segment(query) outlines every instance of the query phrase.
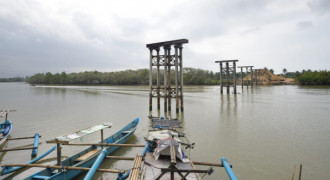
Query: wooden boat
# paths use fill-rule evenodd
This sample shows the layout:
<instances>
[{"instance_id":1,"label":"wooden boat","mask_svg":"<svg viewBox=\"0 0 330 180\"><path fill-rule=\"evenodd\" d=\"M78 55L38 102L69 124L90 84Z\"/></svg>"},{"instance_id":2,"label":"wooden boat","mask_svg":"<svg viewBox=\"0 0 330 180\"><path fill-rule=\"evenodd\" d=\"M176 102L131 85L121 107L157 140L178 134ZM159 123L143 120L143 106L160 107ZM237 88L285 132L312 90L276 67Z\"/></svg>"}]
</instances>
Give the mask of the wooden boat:
<instances>
[{"instance_id":1,"label":"wooden boat","mask_svg":"<svg viewBox=\"0 0 330 180\"><path fill-rule=\"evenodd\" d=\"M222 164L214 163L192 161L186 154L185 149L193 149L195 143L190 143L185 134L175 130L180 127L180 122L176 120L166 120L163 118L154 118L152 121L152 129L148 133L146 145L142 153L141 158L135 158L134 164L132 169L133 170L124 174L119 174L117 179L122 180L127 178L130 180L170 180L180 179L193 180L199 180L203 178L199 174L208 175L213 173L213 168L205 169L196 169L196 165L200 165L224 167L225 164L230 172L231 168L225 158ZM230 177L231 180L236 179Z\"/></svg>"},{"instance_id":2,"label":"wooden boat","mask_svg":"<svg viewBox=\"0 0 330 180\"><path fill-rule=\"evenodd\" d=\"M65 167L63 166L78 167L87 167L87 168L91 167L101 151L101 147L97 145L94 145L60 162L60 166ZM47 168L26 178L27 180L32 179L60 179L58 180L67 179L72 179L83 172L82 170L71 170L51 168ZM122 144L126 142L133 134L138 124L140 119L138 117L123 128L121 130L100 142L106 144ZM108 155L120 147L118 146L105 146L106 150L106 155ZM65 143L64 140L73 135L73 133L65 137L56 138L57 142ZM79 133L75 133L74 136L79 135ZM103 131L101 131L101 136L103 136ZM49 141L49 143L51 142L53 141ZM84 131L79 131L82 132Z\"/></svg>"},{"instance_id":3,"label":"wooden boat","mask_svg":"<svg viewBox=\"0 0 330 180\"><path fill-rule=\"evenodd\" d=\"M41 155L33 159L26 163L24 164L32 164L38 161L46 156L55 150L56 146L56 145L54 146ZM23 168L23 166L11 167L6 166L4 167L3 167L1 171L1 175L5 175L13 172Z\"/></svg>"},{"instance_id":4,"label":"wooden boat","mask_svg":"<svg viewBox=\"0 0 330 180\"><path fill-rule=\"evenodd\" d=\"M11 132L12 128L12 124L10 120L6 119L3 123L0 124L0 146L6 141Z\"/></svg>"}]
</instances>

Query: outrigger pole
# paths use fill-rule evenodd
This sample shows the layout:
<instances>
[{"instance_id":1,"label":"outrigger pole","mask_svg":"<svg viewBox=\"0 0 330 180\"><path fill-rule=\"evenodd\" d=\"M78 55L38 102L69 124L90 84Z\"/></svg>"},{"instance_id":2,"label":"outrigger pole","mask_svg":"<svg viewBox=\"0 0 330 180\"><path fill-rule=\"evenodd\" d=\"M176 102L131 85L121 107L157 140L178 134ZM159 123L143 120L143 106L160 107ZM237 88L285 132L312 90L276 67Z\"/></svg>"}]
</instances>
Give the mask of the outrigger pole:
<instances>
[{"instance_id":1,"label":"outrigger pole","mask_svg":"<svg viewBox=\"0 0 330 180\"><path fill-rule=\"evenodd\" d=\"M232 170L230 165L225 157L223 157L222 156L221 161L230 179L231 180L237 180L237 178L234 173L233 170Z\"/></svg>"}]
</instances>

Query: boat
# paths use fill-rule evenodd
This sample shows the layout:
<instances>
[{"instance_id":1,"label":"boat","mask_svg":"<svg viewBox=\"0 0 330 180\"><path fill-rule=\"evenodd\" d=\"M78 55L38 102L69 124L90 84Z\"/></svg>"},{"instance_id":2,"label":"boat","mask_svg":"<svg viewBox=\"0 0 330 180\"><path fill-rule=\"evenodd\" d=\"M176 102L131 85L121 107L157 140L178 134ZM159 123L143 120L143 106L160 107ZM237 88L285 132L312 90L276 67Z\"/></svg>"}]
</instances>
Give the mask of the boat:
<instances>
[{"instance_id":1,"label":"boat","mask_svg":"<svg viewBox=\"0 0 330 180\"><path fill-rule=\"evenodd\" d=\"M5 142L10 134L12 129L12 125L11 121L6 118L6 120L2 123L0 125L0 146ZM7 118L7 115L6 116Z\"/></svg>"},{"instance_id":2,"label":"boat","mask_svg":"<svg viewBox=\"0 0 330 180\"><path fill-rule=\"evenodd\" d=\"M213 172L213 166L221 167L225 167L226 171L228 168L227 174L229 175L228 171L231 171L229 176L231 180L235 180L235 176L228 162L225 158L221 159L222 163L213 163L192 161L188 156L190 149L193 149L195 144L190 142L184 133L177 131L176 128L180 128L180 122L177 120L173 120L162 118L152 118L152 129L150 129L146 138L146 144L140 158L135 158L134 164L132 170L122 174L118 173L118 179L121 180L127 179L132 180L150 180L159 179L172 180L177 179L198 180L203 178L206 174L211 175ZM196 165L210 166L208 169L197 169Z\"/></svg>"},{"instance_id":3,"label":"boat","mask_svg":"<svg viewBox=\"0 0 330 180\"><path fill-rule=\"evenodd\" d=\"M59 166L64 167L74 167L87 168L91 167L98 156L102 151L102 146L106 151L106 156L113 152L119 148L119 146L105 146L94 144L88 148L60 162ZM51 166L24 179L26 180L35 179L60 179L58 180L67 179L72 179L77 176L83 172L83 170L72 170L64 169L50 168ZM126 142L133 134L136 129L140 119L138 117L123 128L116 133L101 141L99 144L122 144ZM47 141L47 143L55 143L65 145L69 145L67 140L70 139L77 138L81 137L80 133L84 133L88 134L109 126L95 126L87 130L82 130L76 133L71 134L66 136L61 136L54 139L56 140ZM103 137L103 131L101 131L101 137ZM58 151L59 154L59 148Z\"/></svg>"},{"instance_id":4,"label":"boat","mask_svg":"<svg viewBox=\"0 0 330 180\"><path fill-rule=\"evenodd\" d=\"M54 146L45 152L41 155L31 160L24 164L32 164L38 161L46 156L55 150L56 146L56 145ZM1 171L1 175L5 175L13 172L23 168L23 166L19 166L15 167L4 166Z\"/></svg>"}]
</instances>

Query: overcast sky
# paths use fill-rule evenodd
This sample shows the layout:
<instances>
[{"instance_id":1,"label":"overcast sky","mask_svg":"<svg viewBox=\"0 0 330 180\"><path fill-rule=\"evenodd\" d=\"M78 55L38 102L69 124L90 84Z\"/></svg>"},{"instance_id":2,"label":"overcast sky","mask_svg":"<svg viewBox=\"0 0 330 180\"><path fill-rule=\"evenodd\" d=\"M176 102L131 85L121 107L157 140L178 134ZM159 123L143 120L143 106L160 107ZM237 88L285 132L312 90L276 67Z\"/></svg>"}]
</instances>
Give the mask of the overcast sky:
<instances>
[{"instance_id":1,"label":"overcast sky","mask_svg":"<svg viewBox=\"0 0 330 180\"><path fill-rule=\"evenodd\" d=\"M281 73L284 67L289 71L295 71L304 69L321 70L330 70L330 0L200 0L168 0L164 1L150 0L88 0L0 0L0 77L7 77L31 75L41 72L75 72L96 70L103 72L145 68L149 68L149 52L145 45L151 43L185 38L190 40L188 44L184 44L183 55L184 67L192 67L215 71L219 71L219 66L213 61L225 59L239 59L238 66L250 65L260 68L266 67L274 69L276 73Z\"/></svg>"}]
</instances>

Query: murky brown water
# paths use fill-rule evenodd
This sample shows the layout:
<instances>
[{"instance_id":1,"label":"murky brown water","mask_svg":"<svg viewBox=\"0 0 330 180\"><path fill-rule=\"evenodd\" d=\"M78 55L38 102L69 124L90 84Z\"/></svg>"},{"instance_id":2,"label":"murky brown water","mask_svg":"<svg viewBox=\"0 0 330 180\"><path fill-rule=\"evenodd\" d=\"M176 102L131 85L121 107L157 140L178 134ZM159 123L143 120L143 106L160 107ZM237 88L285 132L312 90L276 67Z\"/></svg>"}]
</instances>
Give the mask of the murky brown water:
<instances>
[{"instance_id":1,"label":"murky brown water","mask_svg":"<svg viewBox=\"0 0 330 180\"><path fill-rule=\"evenodd\" d=\"M303 164L302 179L329 179L330 175L330 87L310 87L288 86L259 87L242 91L239 86L239 95L220 95L218 86L184 86L184 95L185 111L183 117L183 130L192 142L196 143L195 149L191 151L191 156L197 161L220 162L220 157L225 156L232 165L238 179L291 179L293 165ZM31 86L21 83L0 83L0 109L14 109L18 111L9 114L9 118L14 123L11 137L33 136L36 132L42 135L39 155L53 145L44 143L46 140L106 121L113 122L113 127L105 133L109 135L118 130L136 117L141 117L141 122L135 134L129 143L143 143L148 129L148 87L137 86ZM0 163L23 163L30 160L30 151L0 153ZM132 162L105 160L101 168L110 168L127 169L131 167ZM122 148L114 154L117 155L132 156L141 152L141 148ZM215 168L215 173L205 179L228 179L224 168ZM36 167L22 172L12 174L9 178L20 179L40 170ZM33 139L24 141L9 141L4 148L9 148L32 143ZM82 147L68 147L63 147L64 155L69 156L76 153ZM55 164L56 153L52 152L42 163ZM84 141L99 142L99 133L82 139ZM102 179L113 178L114 176L98 172L95 179ZM298 167L295 176L297 178ZM157 114L156 110L153 114Z\"/></svg>"}]
</instances>

